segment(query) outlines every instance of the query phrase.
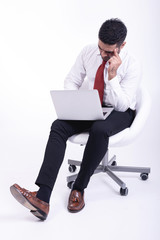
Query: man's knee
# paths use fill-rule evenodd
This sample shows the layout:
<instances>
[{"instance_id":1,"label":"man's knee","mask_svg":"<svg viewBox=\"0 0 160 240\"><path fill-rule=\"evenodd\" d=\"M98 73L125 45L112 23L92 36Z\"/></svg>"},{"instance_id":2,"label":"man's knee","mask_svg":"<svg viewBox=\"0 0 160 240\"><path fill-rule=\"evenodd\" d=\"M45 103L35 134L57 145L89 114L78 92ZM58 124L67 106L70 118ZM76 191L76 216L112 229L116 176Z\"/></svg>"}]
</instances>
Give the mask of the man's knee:
<instances>
[{"instance_id":1,"label":"man's knee","mask_svg":"<svg viewBox=\"0 0 160 240\"><path fill-rule=\"evenodd\" d=\"M50 137L50 138L57 139L64 139L62 140L67 141L67 138L65 128L65 123L61 120L58 119L54 121L51 126Z\"/></svg>"},{"instance_id":2,"label":"man's knee","mask_svg":"<svg viewBox=\"0 0 160 240\"><path fill-rule=\"evenodd\" d=\"M60 120L58 119L54 121L51 126L51 131L57 129L59 129L60 128L62 124Z\"/></svg>"},{"instance_id":3,"label":"man's knee","mask_svg":"<svg viewBox=\"0 0 160 240\"><path fill-rule=\"evenodd\" d=\"M58 120L56 120L52 123L50 135L54 136L53 137L57 136L59 139L59 137L63 139L65 141L69 140L68 139L72 134L71 135L72 129L72 125L67 122L68 121L62 120L56 119Z\"/></svg>"}]
</instances>

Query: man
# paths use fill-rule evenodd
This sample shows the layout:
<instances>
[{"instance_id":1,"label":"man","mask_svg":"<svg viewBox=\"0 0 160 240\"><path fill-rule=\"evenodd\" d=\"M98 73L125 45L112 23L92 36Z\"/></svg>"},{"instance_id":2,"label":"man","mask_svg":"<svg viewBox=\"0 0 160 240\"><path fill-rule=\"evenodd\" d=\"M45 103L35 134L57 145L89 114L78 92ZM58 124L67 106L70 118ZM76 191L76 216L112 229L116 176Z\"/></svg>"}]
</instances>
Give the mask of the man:
<instances>
[{"instance_id":1,"label":"man","mask_svg":"<svg viewBox=\"0 0 160 240\"><path fill-rule=\"evenodd\" d=\"M68 203L68 210L71 212L77 212L83 209L85 205L84 200L84 190L88 185L90 178L101 161L107 150L108 146L109 137L123 130L131 125L135 115L136 95L137 90L141 77L139 64L130 56L125 48L127 31L126 27L123 22L118 19L110 19L103 23L99 31L99 38L98 45L91 45L87 46L83 49L65 80L65 89L79 89L83 82L86 76L89 81L89 88L98 90L102 105L112 105L114 109L106 120L94 121L69 121L57 120L52 123L49 139L47 144L43 163L40 170L36 183L39 187L38 192L31 192L15 184L10 188L13 195L21 204L30 209L31 213L42 220L46 220L49 210L49 200L61 165L64 157L67 139L74 134L79 133L85 130L89 131L89 138L86 145L79 173L71 191Z\"/></svg>"}]
</instances>

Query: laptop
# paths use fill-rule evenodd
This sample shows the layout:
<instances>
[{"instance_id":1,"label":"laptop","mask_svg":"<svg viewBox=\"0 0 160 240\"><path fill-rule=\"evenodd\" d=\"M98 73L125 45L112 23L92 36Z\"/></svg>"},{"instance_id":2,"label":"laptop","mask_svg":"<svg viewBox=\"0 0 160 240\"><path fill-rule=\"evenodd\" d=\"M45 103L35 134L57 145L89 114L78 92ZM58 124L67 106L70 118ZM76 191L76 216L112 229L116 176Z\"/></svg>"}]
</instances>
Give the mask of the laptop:
<instances>
[{"instance_id":1,"label":"laptop","mask_svg":"<svg viewBox=\"0 0 160 240\"><path fill-rule=\"evenodd\" d=\"M101 103L99 97L98 90L94 89L95 90L54 90L50 91L52 99L58 119L63 120L103 120L107 118L112 111L114 107L106 107L102 109Z\"/></svg>"}]
</instances>

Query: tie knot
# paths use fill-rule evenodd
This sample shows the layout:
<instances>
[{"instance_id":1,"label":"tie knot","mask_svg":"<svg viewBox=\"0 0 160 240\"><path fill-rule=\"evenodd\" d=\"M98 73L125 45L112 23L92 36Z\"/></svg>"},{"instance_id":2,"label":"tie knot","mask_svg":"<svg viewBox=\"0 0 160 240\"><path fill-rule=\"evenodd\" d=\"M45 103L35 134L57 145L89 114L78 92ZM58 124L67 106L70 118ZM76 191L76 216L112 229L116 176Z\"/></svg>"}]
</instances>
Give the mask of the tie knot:
<instances>
[{"instance_id":1,"label":"tie knot","mask_svg":"<svg viewBox=\"0 0 160 240\"><path fill-rule=\"evenodd\" d=\"M102 65L105 66L106 62L106 61L103 60Z\"/></svg>"}]
</instances>

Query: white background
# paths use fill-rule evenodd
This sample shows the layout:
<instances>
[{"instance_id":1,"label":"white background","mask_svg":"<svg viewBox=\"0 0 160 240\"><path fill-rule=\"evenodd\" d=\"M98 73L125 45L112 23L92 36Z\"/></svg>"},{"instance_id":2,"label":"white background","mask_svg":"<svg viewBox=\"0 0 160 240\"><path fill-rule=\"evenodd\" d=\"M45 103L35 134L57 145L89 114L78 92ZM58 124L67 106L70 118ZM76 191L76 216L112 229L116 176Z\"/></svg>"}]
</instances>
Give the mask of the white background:
<instances>
[{"instance_id":1,"label":"white background","mask_svg":"<svg viewBox=\"0 0 160 240\"><path fill-rule=\"evenodd\" d=\"M160 91L159 77L160 73L159 60L160 51L159 44L160 40L159 27L159 15L160 8L157 0L136 0L132 1L122 0L114 0L110 1L104 0L44 0L0 0L0 150L0 172L1 187L0 202L1 235L5 235L5 239L26 239L30 238L41 239L48 237L56 239L68 239L72 238L81 239L136 239L158 240L160 236L159 225L160 215L159 152L160 132L159 123L160 119L159 115L160 103L159 99ZM120 163L126 165L149 166L153 170L147 182L140 181L139 176L134 174L119 174L129 187L129 195L125 197L120 197L118 187L106 176L100 174L93 177L86 192L86 208L78 214L69 214L66 209L68 196L70 192L66 186L67 166L67 155L73 154L79 159L81 152L80 147L68 145L66 155L51 200L51 210L47 221L43 223L38 221L24 208L15 201L8 190L11 184L17 183L31 190L38 190L34 183L41 165L51 123L56 117L49 93L50 89L63 89L63 80L73 64L77 55L86 44L98 42L98 31L104 20L118 16L128 27L127 48L142 61L143 69L143 81L150 93L152 100L152 107L150 116L140 136L135 143L122 149L115 149Z\"/></svg>"}]
</instances>

